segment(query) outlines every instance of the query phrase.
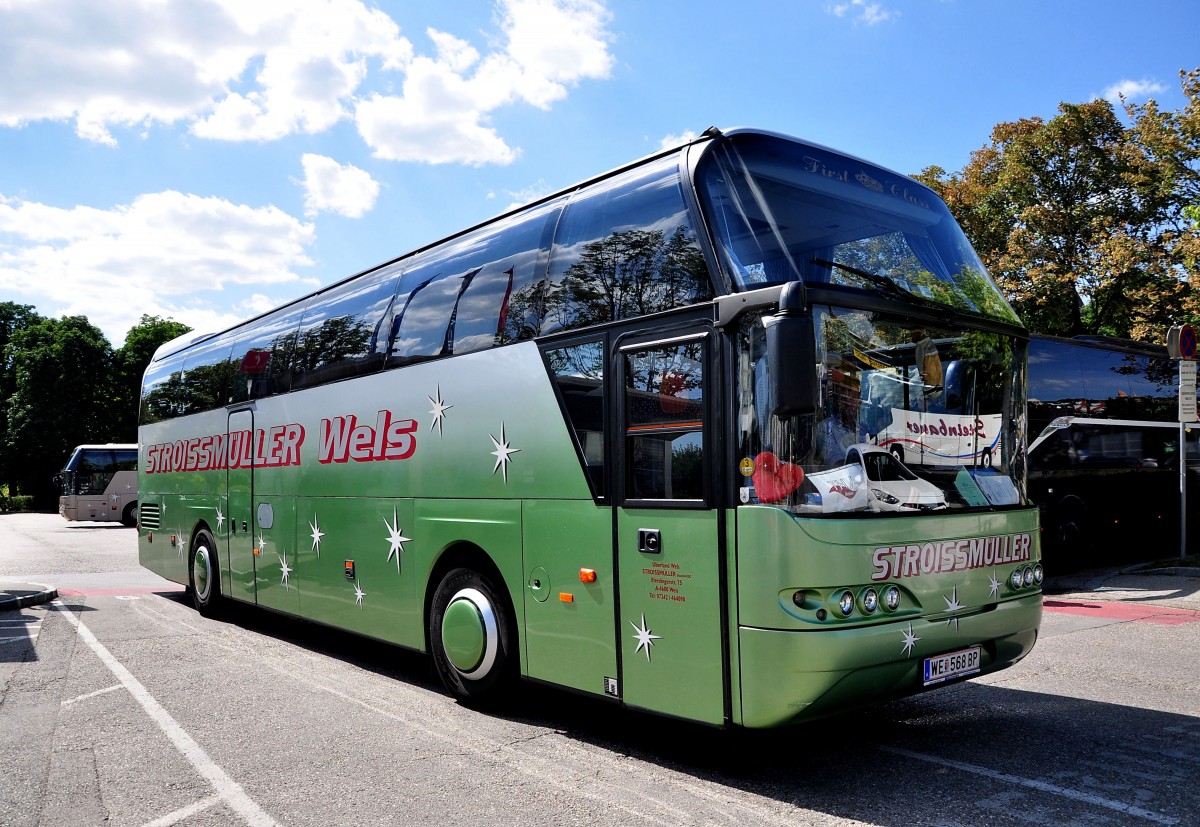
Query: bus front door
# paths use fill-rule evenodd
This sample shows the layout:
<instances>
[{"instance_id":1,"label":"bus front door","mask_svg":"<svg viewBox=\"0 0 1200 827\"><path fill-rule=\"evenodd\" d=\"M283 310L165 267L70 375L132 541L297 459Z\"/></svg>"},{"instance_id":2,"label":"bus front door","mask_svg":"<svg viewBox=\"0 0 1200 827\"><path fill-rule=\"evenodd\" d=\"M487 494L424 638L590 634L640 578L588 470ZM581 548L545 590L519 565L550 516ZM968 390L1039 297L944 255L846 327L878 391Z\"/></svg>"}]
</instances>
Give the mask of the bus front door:
<instances>
[{"instance_id":1,"label":"bus front door","mask_svg":"<svg viewBox=\"0 0 1200 827\"><path fill-rule=\"evenodd\" d=\"M711 336L706 331L653 342L618 345L619 387L616 416L619 426L616 471L620 500L615 523L620 593L617 626L621 668L620 695L628 706L719 724L727 717L726 664L722 631L722 554L719 513L712 505L713 474L707 465L716 452L712 447L711 415L714 410Z\"/></svg>"},{"instance_id":2,"label":"bus front door","mask_svg":"<svg viewBox=\"0 0 1200 827\"><path fill-rule=\"evenodd\" d=\"M225 557L230 575L227 594L234 599L253 603L257 601L256 574L257 548L255 544L253 504L254 477L253 458L254 410L239 410L230 413L228 419L228 518L230 522Z\"/></svg>"}]
</instances>

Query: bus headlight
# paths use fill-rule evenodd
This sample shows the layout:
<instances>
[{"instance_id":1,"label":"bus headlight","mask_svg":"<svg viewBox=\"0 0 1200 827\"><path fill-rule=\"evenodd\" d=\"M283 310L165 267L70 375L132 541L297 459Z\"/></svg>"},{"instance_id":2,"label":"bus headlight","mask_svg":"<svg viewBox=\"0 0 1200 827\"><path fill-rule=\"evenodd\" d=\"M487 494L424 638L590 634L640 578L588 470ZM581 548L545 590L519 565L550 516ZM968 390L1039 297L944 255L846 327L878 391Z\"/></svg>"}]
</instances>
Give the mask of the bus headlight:
<instances>
[{"instance_id":1,"label":"bus headlight","mask_svg":"<svg viewBox=\"0 0 1200 827\"><path fill-rule=\"evenodd\" d=\"M1034 581L1034 576L1032 567L1026 566L1023 572L1023 582L1026 587L1032 586Z\"/></svg>"},{"instance_id":2,"label":"bus headlight","mask_svg":"<svg viewBox=\"0 0 1200 827\"><path fill-rule=\"evenodd\" d=\"M1035 585L1041 586L1044 578L1043 566L1039 563L1033 567L1033 577Z\"/></svg>"},{"instance_id":3,"label":"bus headlight","mask_svg":"<svg viewBox=\"0 0 1200 827\"><path fill-rule=\"evenodd\" d=\"M1014 590L1019 590L1022 586L1024 579L1022 569L1017 569L1012 572L1010 579L1010 584Z\"/></svg>"},{"instance_id":4,"label":"bus headlight","mask_svg":"<svg viewBox=\"0 0 1200 827\"><path fill-rule=\"evenodd\" d=\"M901 599L901 594L899 589L895 584L887 587L884 593L884 603L885 609L889 612L895 612L899 607Z\"/></svg>"},{"instance_id":5,"label":"bus headlight","mask_svg":"<svg viewBox=\"0 0 1200 827\"><path fill-rule=\"evenodd\" d=\"M848 590L844 590L841 594L838 601L838 607L843 617L848 617L852 613L854 606L854 596L852 592Z\"/></svg>"},{"instance_id":6,"label":"bus headlight","mask_svg":"<svg viewBox=\"0 0 1200 827\"><path fill-rule=\"evenodd\" d=\"M868 588L862 595L862 606L866 614L872 614L879 608L879 599L877 591L873 588Z\"/></svg>"}]
</instances>

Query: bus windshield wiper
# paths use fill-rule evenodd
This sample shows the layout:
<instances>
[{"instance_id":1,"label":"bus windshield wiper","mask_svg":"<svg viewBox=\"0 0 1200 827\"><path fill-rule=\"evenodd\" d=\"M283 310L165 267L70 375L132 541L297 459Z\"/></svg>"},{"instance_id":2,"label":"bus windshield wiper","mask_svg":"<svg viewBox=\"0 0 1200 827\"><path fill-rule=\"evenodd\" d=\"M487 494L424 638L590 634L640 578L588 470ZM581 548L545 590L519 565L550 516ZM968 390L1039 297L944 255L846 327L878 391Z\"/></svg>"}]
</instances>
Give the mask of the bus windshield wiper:
<instances>
[{"instance_id":1,"label":"bus windshield wiper","mask_svg":"<svg viewBox=\"0 0 1200 827\"><path fill-rule=\"evenodd\" d=\"M861 278L881 292L894 296L925 303L925 299L915 294L888 278L853 266L825 259L814 258L809 261L820 266L839 269Z\"/></svg>"}]
</instances>

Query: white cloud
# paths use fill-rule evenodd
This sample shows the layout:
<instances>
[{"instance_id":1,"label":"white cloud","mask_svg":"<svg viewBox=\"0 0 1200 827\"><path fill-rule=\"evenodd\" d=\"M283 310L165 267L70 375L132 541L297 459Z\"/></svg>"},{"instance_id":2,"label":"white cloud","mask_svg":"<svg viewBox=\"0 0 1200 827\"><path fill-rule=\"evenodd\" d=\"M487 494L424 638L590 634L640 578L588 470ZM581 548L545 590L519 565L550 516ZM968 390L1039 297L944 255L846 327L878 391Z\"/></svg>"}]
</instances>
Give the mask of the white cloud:
<instances>
[{"instance_id":1,"label":"white cloud","mask_svg":"<svg viewBox=\"0 0 1200 827\"><path fill-rule=\"evenodd\" d=\"M373 208L379 193L380 185L369 173L352 165L339 165L334 159L306 152L301 159L305 175L302 185L306 192L305 202L306 214L311 217L322 211L327 211L351 218L360 218Z\"/></svg>"},{"instance_id":2,"label":"white cloud","mask_svg":"<svg viewBox=\"0 0 1200 827\"><path fill-rule=\"evenodd\" d=\"M698 135L694 130L686 130L678 135L674 135L668 134L661 139L659 145L659 149L666 149L684 144L692 141L696 139Z\"/></svg>"},{"instance_id":3,"label":"white cloud","mask_svg":"<svg viewBox=\"0 0 1200 827\"><path fill-rule=\"evenodd\" d=\"M1166 90L1164 85L1155 81L1147 80L1136 81L1124 79L1104 89L1102 98L1118 105L1122 99L1130 102L1147 99Z\"/></svg>"},{"instance_id":4,"label":"white cloud","mask_svg":"<svg viewBox=\"0 0 1200 827\"><path fill-rule=\"evenodd\" d=\"M864 0L849 0L849 2L835 4L826 8L828 11L838 17L851 17L856 25L860 23L871 25L899 18L901 12L888 9L881 3Z\"/></svg>"},{"instance_id":5,"label":"white cloud","mask_svg":"<svg viewBox=\"0 0 1200 827\"><path fill-rule=\"evenodd\" d=\"M415 57L409 65L400 95L372 95L358 105L355 118L360 134L379 158L433 163L508 164L519 155L487 121L489 112L520 101L544 110L567 95L567 87L587 78L604 78L609 74L614 60L607 49L607 10L595 0L499 0L499 25L504 39L498 50L483 57L470 44L433 29L427 33L436 47L436 57Z\"/></svg>"},{"instance_id":6,"label":"white cloud","mask_svg":"<svg viewBox=\"0 0 1200 827\"><path fill-rule=\"evenodd\" d=\"M272 206L255 208L221 199L167 191L139 196L132 203L105 210L81 206L67 209L0 196L0 293L15 301L30 301L46 315L85 315L118 346L143 313L176 319L198 329L225 328L255 311L222 295L227 286L288 287L282 292L295 295L306 282L293 269L312 265L305 250L313 243L314 229Z\"/></svg>"},{"instance_id":7,"label":"white cloud","mask_svg":"<svg viewBox=\"0 0 1200 827\"><path fill-rule=\"evenodd\" d=\"M267 141L298 133L318 133L351 116L378 158L435 163L507 164L519 155L486 121L490 112L520 102L544 109L567 95L569 87L586 78L606 78L613 64L606 29L609 13L599 0L496 0L496 33L487 53L452 33L428 31L434 54L419 56L390 16L357 0L292 0L273 2L218 0L9 0L0 4L0 75L6 82L0 101L0 126L16 127L39 120L73 122L80 138L115 145L114 129L186 124L196 135L207 139ZM404 89L398 97L389 93L392 84Z\"/></svg>"}]
</instances>

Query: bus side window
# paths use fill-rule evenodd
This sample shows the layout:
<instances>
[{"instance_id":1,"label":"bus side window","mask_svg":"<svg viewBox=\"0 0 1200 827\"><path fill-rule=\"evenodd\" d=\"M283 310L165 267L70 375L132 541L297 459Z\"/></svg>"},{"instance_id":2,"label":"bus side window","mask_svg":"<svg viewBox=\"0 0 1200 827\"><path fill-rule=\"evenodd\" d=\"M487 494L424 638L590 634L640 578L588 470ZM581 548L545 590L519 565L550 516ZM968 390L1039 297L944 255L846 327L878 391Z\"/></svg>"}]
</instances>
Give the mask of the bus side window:
<instances>
[{"instance_id":1,"label":"bus side window","mask_svg":"<svg viewBox=\"0 0 1200 827\"><path fill-rule=\"evenodd\" d=\"M677 155L600 182L578 193L567 206L555 232L541 334L578 328L685 306L713 298L712 283L689 218L680 181Z\"/></svg>"},{"instance_id":2,"label":"bus side window","mask_svg":"<svg viewBox=\"0 0 1200 827\"><path fill-rule=\"evenodd\" d=\"M392 316L388 368L420 360L471 352L528 339L536 334L541 307L545 258L544 252L562 204L560 199L523 214L451 240L406 262Z\"/></svg>"},{"instance_id":3,"label":"bus side window","mask_svg":"<svg viewBox=\"0 0 1200 827\"><path fill-rule=\"evenodd\" d=\"M180 413L182 372L183 360L180 356L170 356L148 366L143 382L139 420L139 424L150 424L174 417Z\"/></svg>"},{"instance_id":4,"label":"bus side window","mask_svg":"<svg viewBox=\"0 0 1200 827\"><path fill-rule=\"evenodd\" d=\"M294 307L264 320L251 336L238 340L232 347L231 361L237 372L233 379L231 402L237 402L269 396L291 390L291 365L296 347L297 331L301 317L301 309Z\"/></svg>"},{"instance_id":5,"label":"bus side window","mask_svg":"<svg viewBox=\"0 0 1200 827\"><path fill-rule=\"evenodd\" d=\"M605 435L604 362L604 341L594 341L547 350L545 354L551 377L555 381L562 404L592 485L593 493L599 498L605 497L604 450Z\"/></svg>"},{"instance_id":6,"label":"bus side window","mask_svg":"<svg viewBox=\"0 0 1200 827\"><path fill-rule=\"evenodd\" d=\"M704 346L701 341L679 345L652 347L625 353L625 402L624 407L626 500L701 500L705 499L704 430Z\"/></svg>"},{"instance_id":7,"label":"bus side window","mask_svg":"<svg viewBox=\"0 0 1200 827\"><path fill-rule=\"evenodd\" d=\"M233 367L230 362L231 339L226 336L220 336L188 349L179 381L179 398L177 415L201 412L224 406L230 402L230 391Z\"/></svg>"},{"instance_id":8,"label":"bus side window","mask_svg":"<svg viewBox=\"0 0 1200 827\"><path fill-rule=\"evenodd\" d=\"M289 366L292 389L303 389L383 369L386 353L386 331L401 270L399 265L393 264L380 269L368 276L338 285L311 298L303 313Z\"/></svg>"}]
</instances>

